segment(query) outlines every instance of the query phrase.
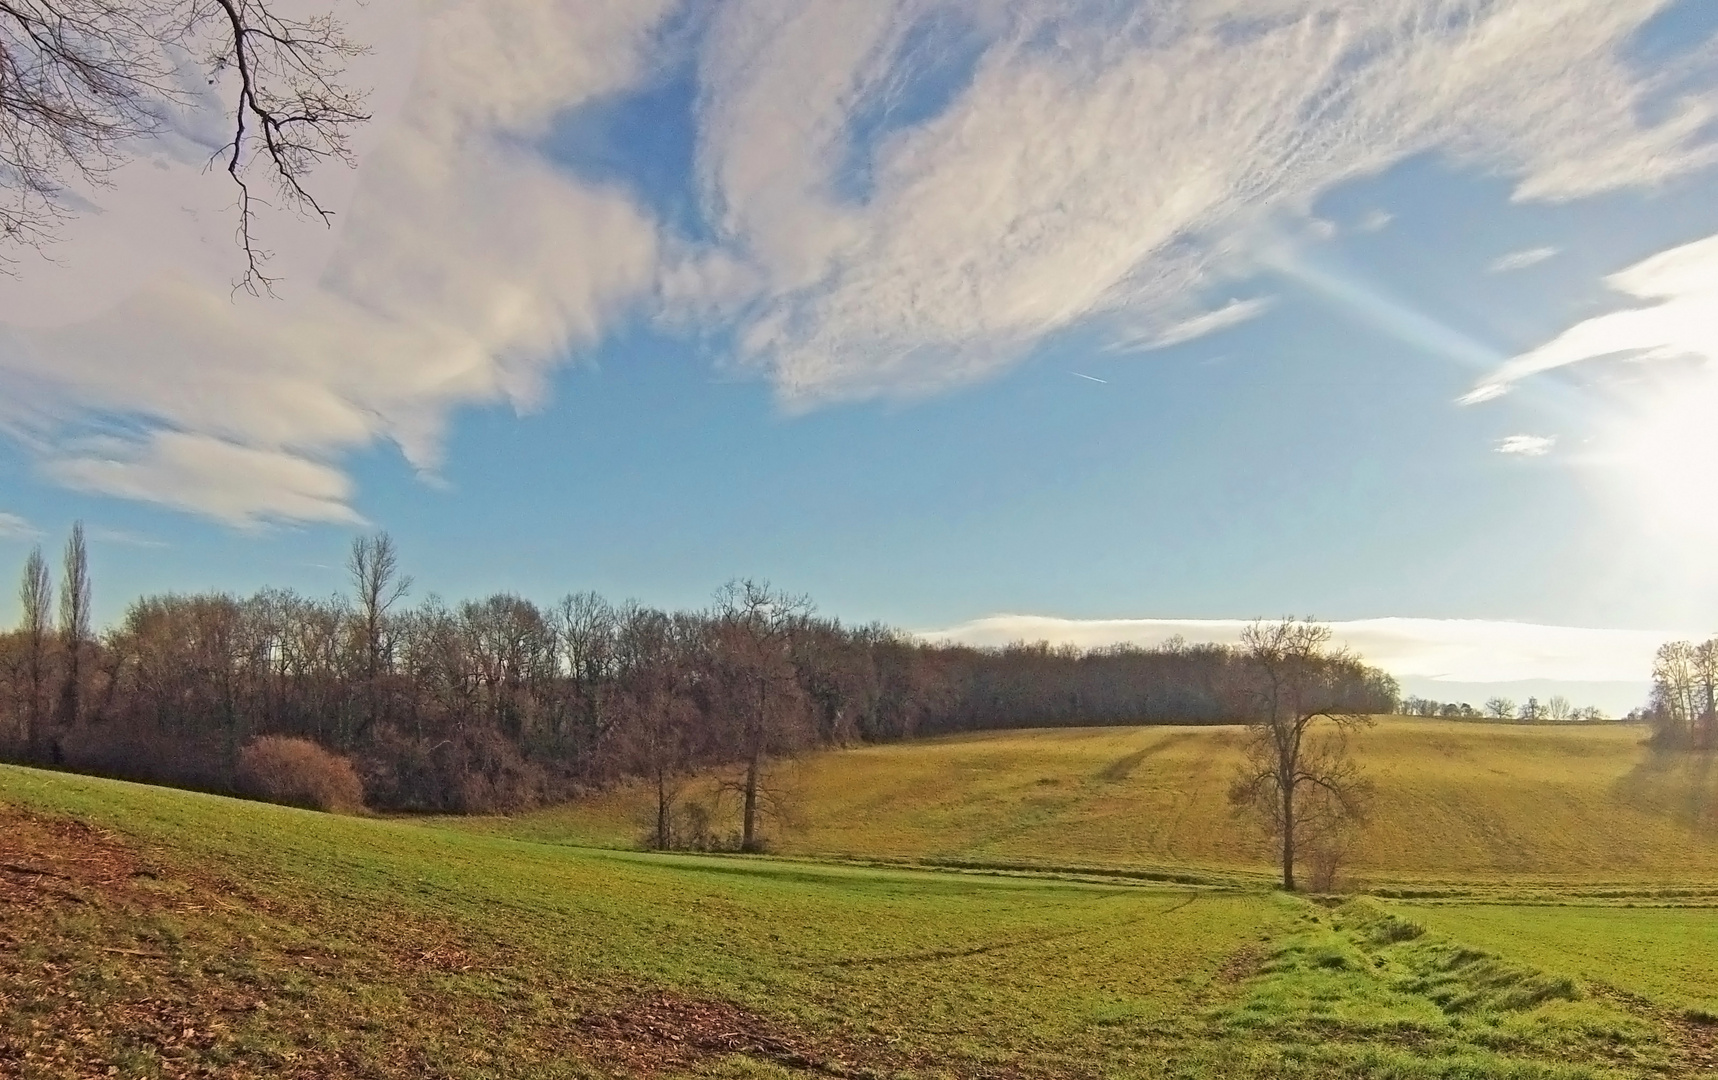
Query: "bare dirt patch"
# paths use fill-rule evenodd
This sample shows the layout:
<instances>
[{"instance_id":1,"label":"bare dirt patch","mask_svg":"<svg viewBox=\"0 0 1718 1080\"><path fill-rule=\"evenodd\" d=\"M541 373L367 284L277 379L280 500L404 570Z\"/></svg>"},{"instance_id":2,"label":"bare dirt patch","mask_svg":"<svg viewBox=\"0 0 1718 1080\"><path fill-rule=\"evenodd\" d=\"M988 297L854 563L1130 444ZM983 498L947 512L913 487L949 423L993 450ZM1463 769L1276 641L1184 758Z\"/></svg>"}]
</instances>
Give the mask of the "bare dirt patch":
<instances>
[{"instance_id":1,"label":"bare dirt patch","mask_svg":"<svg viewBox=\"0 0 1718 1080\"><path fill-rule=\"evenodd\" d=\"M602 1063L645 1075L688 1067L713 1056L736 1053L799 1069L845 1073L852 1067L843 1055L787 1032L762 1016L730 1003L658 993L634 999L615 1009L582 1016L579 1027Z\"/></svg>"},{"instance_id":2,"label":"bare dirt patch","mask_svg":"<svg viewBox=\"0 0 1718 1080\"><path fill-rule=\"evenodd\" d=\"M88 902L91 890L107 893L130 891L135 879L158 877L156 869L145 866L137 854L112 834L75 820L46 817L8 806L0 806L0 901L9 907Z\"/></svg>"},{"instance_id":3,"label":"bare dirt patch","mask_svg":"<svg viewBox=\"0 0 1718 1080\"><path fill-rule=\"evenodd\" d=\"M1214 979L1219 985L1232 986L1245 982L1260 974L1271 951L1262 945L1247 945L1229 956L1215 974Z\"/></svg>"},{"instance_id":4,"label":"bare dirt patch","mask_svg":"<svg viewBox=\"0 0 1718 1080\"><path fill-rule=\"evenodd\" d=\"M1679 1010L1605 984L1589 984L1588 989L1595 996L1627 1012L1667 1029L1676 1054L1679 1070L1686 1069L1690 1075L1718 1075L1718 1023L1707 1019L1704 1014Z\"/></svg>"}]
</instances>

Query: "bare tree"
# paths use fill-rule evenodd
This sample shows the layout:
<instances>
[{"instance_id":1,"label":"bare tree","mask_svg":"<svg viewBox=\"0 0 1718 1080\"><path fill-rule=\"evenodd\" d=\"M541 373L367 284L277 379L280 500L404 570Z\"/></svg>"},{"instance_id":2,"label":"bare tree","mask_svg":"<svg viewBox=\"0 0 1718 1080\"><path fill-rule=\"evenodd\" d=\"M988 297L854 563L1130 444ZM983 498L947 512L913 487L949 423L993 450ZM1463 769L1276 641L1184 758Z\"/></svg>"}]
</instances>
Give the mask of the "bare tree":
<instances>
[{"instance_id":1,"label":"bare tree","mask_svg":"<svg viewBox=\"0 0 1718 1080\"><path fill-rule=\"evenodd\" d=\"M392 667L392 637L389 627L389 617L394 606L408 594L413 584L412 576L400 574L397 549L388 533L379 532L371 536L354 539L348 555L347 570L356 596L363 668L365 729L372 728L381 716L382 678Z\"/></svg>"},{"instance_id":2,"label":"bare tree","mask_svg":"<svg viewBox=\"0 0 1718 1080\"><path fill-rule=\"evenodd\" d=\"M1243 691L1249 737L1246 760L1229 793L1232 804L1258 812L1280 845L1281 882L1286 890L1296 889L1295 864L1297 853L1319 844L1337 844L1345 827L1362 816L1372 788L1347 753L1345 734L1373 723L1370 716L1360 711L1366 700L1355 691L1355 673L1365 667L1355 656L1331 645L1331 628L1310 621L1286 619L1275 622L1257 621L1244 630L1238 652L1244 664Z\"/></svg>"},{"instance_id":3,"label":"bare tree","mask_svg":"<svg viewBox=\"0 0 1718 1080\"><path fill-rule=\"evenodd\" d=\"M1510 719L1514 717L1516 709L1516 704L1512 699L1499 696L1488 699L1485 703L1485 711L1487 716L1494 719Z\"/></svg>"},{"instance_id":4,"label":"bare tree","mask_svg":"<svg viewBox=\"0 0 1718 1080\"><path fill-rule=\"evenodd\" d=\"M557 638L571 693L572 733L573 747L588 778L597 765L606 741L618 719L609 705L609 694L617 668L617 641L625 619L607 600L592 591L565 596L553 612Z\"/></svg>"},{"instance_id":5,"label":"bare tree","mask_svg":"<svg viewBox=\"0 0 1718 1080\"><path fill-rule=\"evenodd\" d=\"M1656 652L1652 674L1652 696L1651 711L1654 721L1655 741L1669 746L1682 746L1687 743L1700 710L1699 682L1696 668L1695 647L1686 641L1664 643Z\"/></svg>"},{"instance_id":6,"label":"bare tree","mask_svg":"<svg viewBox=\"0 0 1718 1080\"><path fill-rule=\"evenodd\" d=\"M785 810L780 791L767 785L765 771L771 759L798 749L810 739L809 709L792 658L794 636L800 632L813 611L809 599L775 590L768 583L748 579L728 582L717 594L713 623L715 665L723 712L733 728L733 744L745 766L743 777L732 785L742 799L742 850L759 851L757 827L760 806L767 803L780 816Z\"/></svg>"},{"instance_id":7,"label":"bare tree","mask_svg":"<svg viewBox=\"0 0 1718 1080\"><path fill-rule=\"evenodd\" d=\"M689 689L692 673L691 654L697 634L690 620L655 610L631 607L621 616L617 636L617 710L622 718L626 765L653 785L656 798L654 822L649 840L652 847L665 850L677 846L675 814L682 779L691 769L694 758L695 705Z\"/></svg>"},{"instance_id":8,"label":"bare tree","mask_svg":"<svg viewBox=\"0 0 1718 1080\"><path fill-rule=\"evenodd\" d=\"M45 696L47 676L47 652L52 630L52 583L48 566L39 545L33 548L26 561L19 592L21 614L20 627L25 653L23 664L24 693L26 697L24 741L33 753L38 748L47 720Z\"/></svg>"},{"instance_id":9,"label":"bare tree","mask_svg":"<svg viewBox=\"0 0 1718 1080\"><path fill-rule=\"evenodd\" d=\"M1718 639L1710 639L1694 647L1692 656L1694 677L1697 685L1697 705L1700 711L1695 725L1694 740L1709 750L1718 736Z\"/></svg>"},{"instance_id":10,"label":"bare tree","mask_svg":"<svg viewBox=\"0 0 1718 1080\"><path fill-rule=\"evenodd\" d=\"M341 84L347 63L362 52L331 14L286 17L273 0L0 0L0 183L8 192L0 204L0 235L14 243L41 245L72 205L68 181L102 184L142 141L165 132L170 108L196 104L186 89L187 67L200 68L207 84L224 95L229 139L210 161L228 172L237 190L237 239L246 261L240 284L254 293L270 283L261 271L268 257L254 234L254 182L259 179L289 204L328 220L330 214L306 187L313 168L329 159L350 163L349 137L356 125L366 120L362 94Z\"/></svg>"},{"instance_id":11,"label":"bare tree","mask_svg":"<svg viewBox=\"0 0 1718 1080\"><path fill-rule=\"evenodd\" d=\"M81 521L74 523L65 550L60 596L59 629L64 658L60 699L60 724L64 727L77 727L82 717L82 661L85 645L90 636L90 611L91 595L88 571L88 559L83 526Z\"/></svg>"}]
</instances>

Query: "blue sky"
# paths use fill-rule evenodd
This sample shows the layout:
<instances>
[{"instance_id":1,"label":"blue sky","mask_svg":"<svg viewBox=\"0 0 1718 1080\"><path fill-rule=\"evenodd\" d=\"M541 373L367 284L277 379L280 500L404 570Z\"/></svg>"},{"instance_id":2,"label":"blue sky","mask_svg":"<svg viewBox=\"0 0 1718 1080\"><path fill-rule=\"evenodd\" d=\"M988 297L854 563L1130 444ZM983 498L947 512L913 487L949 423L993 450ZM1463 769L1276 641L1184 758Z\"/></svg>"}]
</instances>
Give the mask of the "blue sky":
<instances>
[{"instance_id":1,"label":"blue sky","mask_svg":"<svg viewBox=\"0 0 1718 1080\"><path fill-rule=\"evenodd\" d=\"M1702 419L1718 384L1718 243L1718 83L1718 8L1704 1L1188 0L1150 4L734 3L729 5L474 3L427 16L403 0L344 11L377 50L358 74L378 89L357 170L324 178L342 213L333 231L281 214L264 220L282 284L276 300L233 296L228 191L200 172L195 123L116 178L45 263L27 255L0 294L0 560L85 519L95 536L98 612L111 619L139 591L286 587L338 591L342 550L356 531L390 530L423 590L455 597L508 589L543 599L586 588L663 605L698 605L727 577L753 574L811 594L828 613L934 631L997 615L1196 620L1283 614L1520 623L1510 667L1383 643L1398 671L1461 685L1549 678L1608 699L1635 692L1640 643L1547 646L1537 624L1682 634L1718 629L1718 442Z\"/></svg>"}]
</instances>

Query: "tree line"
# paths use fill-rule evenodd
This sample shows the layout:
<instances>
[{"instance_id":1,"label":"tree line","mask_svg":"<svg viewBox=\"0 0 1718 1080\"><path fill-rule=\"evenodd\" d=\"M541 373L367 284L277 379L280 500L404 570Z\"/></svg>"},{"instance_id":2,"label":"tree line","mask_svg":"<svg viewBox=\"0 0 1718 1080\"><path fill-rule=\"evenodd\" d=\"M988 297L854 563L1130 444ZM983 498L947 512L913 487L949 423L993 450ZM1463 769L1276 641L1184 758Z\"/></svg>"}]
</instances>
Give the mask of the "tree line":
<instances>
[{"instance_id":1,"label":"tree line","mask_svg":"<svg viewBox=\"0 0 1718 1080\"><path fill-rule=\"evenodd\" d=\"M1718 750L1718 637L1703 642L1677 641L1662 645L1655 655L1649 701L1639 716L1652 727L1654 744L1670 749Z\"/></svg>"},{"instance_id":2,"label":"tree line","mask_svg":"<svg viewBox=\"0 0 1718 1080\"><path fill-rule=\"evenodd\" d=\"M1562 695L1553 695L1542 702L1534 695L1518 705L1509 697L1497 696L1487 699L1480 708L1466 702L1446 702L1414 696L1405 697L1401 703L1402 714L1430 718L1506 720L1518 720L1525 723L1600 723L1609 721L1610 717L1602 709L1592 706L1578 706Z\"/></svg>"},{"instance_id":3,"label":"tree line","mask_svg":"<svg viewBox=\"0 0 1718 1080\"><path fill-rule=\"evenodd\" d=\"M627 778L643 778L659 791L658 840L669 841L680 778L700 769L730 766L744 845L755 845L772 801L770 763L810 748L996 728L1125 723L1232 723L1251 717L1251 663L1239 649L1174 641L1157 648L1116 647L1088 650L1031 643L992 649L932 642L880 624L853 626L818 614L810 600L751 579L728 583L699 611L669 611L577 592L546 606L509 593L451 604L431 595L415 602L394 543L385 533L356 539L348 552L348 592L323 599L272 588L244 598L223 593L146 596L131 602L115 626L91 629L88 555L81 527L73 529L57 578L39 548L25 561L19 627L0 638L0 750L15 760L219 791L234 789L234 768L245 745L265 735L306 739L355 763L369 806L402 811L475 812L515 809L565 798ZM1332 673L1357 711L1390 712L1398 703L1394 680L1355 659Z\"/></svg>"}]
</instances>

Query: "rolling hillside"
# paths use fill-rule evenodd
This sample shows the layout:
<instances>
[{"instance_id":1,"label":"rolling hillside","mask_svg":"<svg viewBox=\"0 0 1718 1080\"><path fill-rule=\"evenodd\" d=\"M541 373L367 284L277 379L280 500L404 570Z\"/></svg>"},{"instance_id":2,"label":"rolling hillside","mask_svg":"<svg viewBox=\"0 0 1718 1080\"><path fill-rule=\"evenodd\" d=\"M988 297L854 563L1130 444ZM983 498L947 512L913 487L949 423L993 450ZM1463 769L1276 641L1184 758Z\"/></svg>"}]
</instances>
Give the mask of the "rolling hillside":
<instances>
[{"instance_id":1,"label":"rolling hillside","mask_svg":"<svg viewBox=\"0 0 1718 1080\"><path fill-rule=\"evenodd\" d=\"M867 867L775 858L665 856L528 843L401 822L335 817L190 793L0 767L0 1074L34 1080L64 1077L887 1077L902 1080L1002 1077L1442 1077L1585 1078L1683 1076L1718 1062L1709 979L1718 954L1712 908L1623 908L1619 897L1555 910L1524 948L1511 948L1510 907L1360 899L1331 908L1266 890ZM1556 933L1612 942L1607 956L1559 957ZM1500 944L1474 949L1462 937L1465 928Z\"/></svg>"},{"instance_id":2,"label":"rolling hillside","mask_svg":"<svg viewBox=\"0 0 1718 1080\"><path fill-rule=\"evenodd\" d=\"M777 850L793 854L1119 867L1178 867L1266 870L1270 857L1252 824L1231 812L1225 796L1241 751L1237 729L1147 727L997 733L832 751L782 766L780 777L796 794L797 824L771 833ZM1355 737L1352 746L1379 788L1373 812L1352 853L1348 868L1363 881L1521 879L1718 881L1718 769L1655 759L1642 744L1641 729L1625 726L1533 727L1390 718ZM583 803L510 819L474 819L450 824L531 839L615 846L632 846L649 817L650 791L623 789ZM708 779L688 784L691 798L710 799Z\"/></svg>"}]
</instances>

